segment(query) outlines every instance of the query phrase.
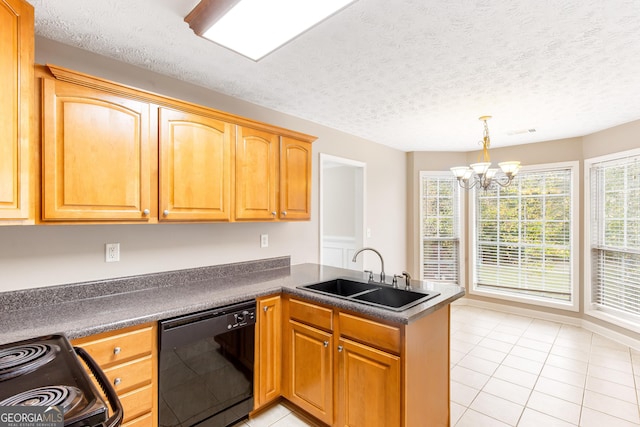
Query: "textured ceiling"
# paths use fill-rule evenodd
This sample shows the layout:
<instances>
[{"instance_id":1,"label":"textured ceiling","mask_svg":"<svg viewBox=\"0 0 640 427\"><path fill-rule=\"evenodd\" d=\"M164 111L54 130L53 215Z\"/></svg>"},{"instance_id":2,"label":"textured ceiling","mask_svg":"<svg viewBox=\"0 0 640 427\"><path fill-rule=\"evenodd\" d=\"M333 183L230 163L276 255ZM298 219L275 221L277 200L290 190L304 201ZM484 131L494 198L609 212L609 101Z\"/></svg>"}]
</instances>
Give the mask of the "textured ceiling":
<instances>
[{"instance_id":1,"label":"textured ceiling","mask_svg":"<svg viewBox=\"0 0 640 427\"><path fill-rule=\"evenodd\" d=\"M257 63L195 36L183 19L199 0L29 0L35 7L37 35L107 56L406 151L442 150L453 151L476 150L482 135L481 115L494 115L489 124L493 147L580 136L640 118L640 0L359 0ZM531 128L537 129L536 133L507 134Z\"/></svg>"}]
</instances>

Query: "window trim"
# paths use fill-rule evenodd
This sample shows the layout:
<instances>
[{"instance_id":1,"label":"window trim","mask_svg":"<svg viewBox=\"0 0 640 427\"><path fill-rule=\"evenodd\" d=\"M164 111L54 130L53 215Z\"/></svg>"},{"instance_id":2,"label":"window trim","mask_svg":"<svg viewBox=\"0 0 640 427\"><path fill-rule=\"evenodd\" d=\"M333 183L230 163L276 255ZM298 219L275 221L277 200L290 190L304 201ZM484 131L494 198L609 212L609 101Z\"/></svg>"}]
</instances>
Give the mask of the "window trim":
<instances>
[{"instance_id":1,"label":"window trim","mask_svg":"<svg viewBox=\"0 0 640 427\"><path fill-rule=\"evenodd\" d=\"M419 251L419 264L418 262L420 280L429 280L424 278L424 272L423 263L424 251L423 236L424 216L422 203L424 187L423 183L425 177L445 177L455 179L450 171L420 171L419 176L419 237L418 241ZM458 226L459 237L458 254L458 286L464 287L466 282L465 257L466 252L465 239L464 237L466 232L464 217L465 207L463 204L464 200L462 196L462 189L458 187L457 195L458 213L459 217Z\"/></svg>"},{"instance_id":2,"label":"window trim","mask_svg":"<svg viewBox=\"0 0 640 427\"><path fill-rule=\"evenodd\" d=\"M571 252L570 268L571 272L571 286L572 298L569 302L556 301L534 296L517 295L509 292L492 289L480 289L476 287L477 277L476 263L477 255L477 237L476 222L477 214L475 201L477 192L475 188L469 192L469 208L468 225L469 235L471 280L469 287L469 293L473 295L498 299L527 304L578 312L580 303L579 268L580 249L579 245L580 223L580 187L579 183L580 161L575 161L522 166L521 171L541 172L567 168L571 171L571 183L570 192L572 201L571 205L572 215L570 248Z\"/></svg>"},{"instance_id":3,"label":"window trim","mask_svg":"<svg viewBox=\"0 0 640 427\"><path fill-rule=\"evenodd\" d=\"M592 293L593 289L592 276L593 268L591 260L591 238L592 234L591 211L591 168L594 163L604 162L614 160L619 160L626 157L636 156L640 156L640 149L633 149L591 158L584 160L584 179L583 183L584 187L584 223L583 230L584 242L583 246L584 272L584 293L583 297L584 309L584 314L610 323L640 334L640 325L636 322L622 317L616 316L608 311L597 308L597 304L592 302Z\"/></svg>"}]
</instances>

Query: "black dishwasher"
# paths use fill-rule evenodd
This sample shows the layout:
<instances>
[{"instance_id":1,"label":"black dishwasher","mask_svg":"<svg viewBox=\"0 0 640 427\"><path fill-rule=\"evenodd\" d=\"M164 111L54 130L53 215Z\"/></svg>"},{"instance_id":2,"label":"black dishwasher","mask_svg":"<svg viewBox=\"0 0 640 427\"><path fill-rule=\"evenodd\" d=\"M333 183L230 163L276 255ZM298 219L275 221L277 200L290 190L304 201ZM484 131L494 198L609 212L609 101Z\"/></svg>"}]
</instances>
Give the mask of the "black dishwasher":
<instances>
[{"instance_id":1,"label":"black dishwasher","mask_svg":"<svg viewBox=\"0 0 640 427\"><path fill-rule=\"evenodd\" d=\"M159 388L159 426L164 427L225 427L245 418L253 408L253 379L256 301L251 301L227 306L160 321L158 382Z\"/></svg>"}]
</instances>

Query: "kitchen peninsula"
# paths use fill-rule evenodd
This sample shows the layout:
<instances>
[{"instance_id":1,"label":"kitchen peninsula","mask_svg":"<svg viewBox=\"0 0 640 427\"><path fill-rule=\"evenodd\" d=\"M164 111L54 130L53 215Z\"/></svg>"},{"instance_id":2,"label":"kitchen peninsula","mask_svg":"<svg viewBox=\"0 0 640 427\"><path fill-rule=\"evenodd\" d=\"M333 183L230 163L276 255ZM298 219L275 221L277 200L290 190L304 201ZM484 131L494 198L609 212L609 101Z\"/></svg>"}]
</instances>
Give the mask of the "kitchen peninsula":
<instances>
[{"instance_id":1,"label":"kitchen peninsula","mask_svg":"<svg viewBox=\"0 0 640 427\"><path fill-rule=\"evenodd\" d=\"M289 265L289 256L271 259L83 283L0 293L0 303L5 308L0 315L0 321L4 327L0 335L0 344L55 333L65 333L69 338L74 339L145 325L154 325L160 320L258 298L256 337L255 407L258 411L282 395L295 403L297 390L290 381L290 372L296 373L293 359L288 354L295 343L286 333L293 333L292 324L299 329L315 329L326 334L335 345L323 345L329 349L331 369L328 380L350 373L337 360L340 355L354 354L354 348L363 348L371 354L386 354L397 360L396 370L398 393L385 401L397 407L397 426L447 425L449 412L449 304L464 295L464 290L456 286L413 281L412 285L441 293L437 297L401 312L396 312L306 291L298 286L345 277L362 280L363 273L313 264ZM269 319L276 322L274 330L283 344L270 349L277 354L265 355L265 343L260 341L260 332ZM260 394L260 383L267 377L274 378L276 393L266 397ZM335 416L345 417L344 406L337 404L338 408L330 408L324 421L331 425L337 422ZM359 390L347 390L349 381L324 392L345 397ZM268 300L278 304L278 318L273 319L273 311L263 310L261 304ZM274 368L280 370L265 377L265 360L278 361ZM362 384L356 388L373 399L375 395L369 385ZM310 407L302 407L320 420L319 413ZM371 402L370 413L378 403ZM431 395L424 395L425 390L430 390Z\"/></svg>"}]
</instances>

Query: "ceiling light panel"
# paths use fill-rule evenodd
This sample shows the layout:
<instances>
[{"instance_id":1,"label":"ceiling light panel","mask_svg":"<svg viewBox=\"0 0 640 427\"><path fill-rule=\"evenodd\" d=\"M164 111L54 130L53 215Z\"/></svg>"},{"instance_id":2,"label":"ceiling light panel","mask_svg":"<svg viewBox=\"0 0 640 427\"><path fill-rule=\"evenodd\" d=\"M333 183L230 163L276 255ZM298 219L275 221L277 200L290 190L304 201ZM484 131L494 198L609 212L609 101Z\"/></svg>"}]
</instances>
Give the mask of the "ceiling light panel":
<instances>
[{"instance_id":1,"label":"ceiling light panel","mask_svg":"<svg viewBox=\"0 0 640 427\"><path fill-rule=\"evenodd\" d=\"M202 34L203 37L256 61L262 58L315 25L352 3L355 0L241 0L230 10Z\"/></svg>"}]
</instances>

